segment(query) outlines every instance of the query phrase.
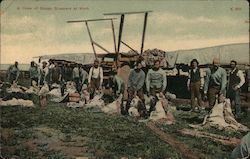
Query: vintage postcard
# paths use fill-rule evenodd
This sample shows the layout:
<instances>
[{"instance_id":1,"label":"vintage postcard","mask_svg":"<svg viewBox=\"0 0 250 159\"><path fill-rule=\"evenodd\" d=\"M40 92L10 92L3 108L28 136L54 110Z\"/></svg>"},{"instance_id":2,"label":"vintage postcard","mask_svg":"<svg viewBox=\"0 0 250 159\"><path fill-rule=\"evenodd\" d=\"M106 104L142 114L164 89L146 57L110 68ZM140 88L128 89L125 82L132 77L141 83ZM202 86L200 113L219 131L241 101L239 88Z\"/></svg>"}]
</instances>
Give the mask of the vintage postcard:
<instances>
[{"instance_id":1,"label":"vintage postcard","mask_svg":"<svg viewBox=\"0 0 250 159\"><path fill-rule=\"evenodd\" d=\"M0 50L0 90L1 134L0 157L20 159L27 158L74 158L81 159L104 158L139 158L144 159L153 158L212 158L244 158L250 155L249 147L250 109L250 81L249 20L249 1L243 0L128 0L2 0L0 14L1 25ZM243 147L239 147L240 142L245 143Z\"/></svg>"}]
</instances>

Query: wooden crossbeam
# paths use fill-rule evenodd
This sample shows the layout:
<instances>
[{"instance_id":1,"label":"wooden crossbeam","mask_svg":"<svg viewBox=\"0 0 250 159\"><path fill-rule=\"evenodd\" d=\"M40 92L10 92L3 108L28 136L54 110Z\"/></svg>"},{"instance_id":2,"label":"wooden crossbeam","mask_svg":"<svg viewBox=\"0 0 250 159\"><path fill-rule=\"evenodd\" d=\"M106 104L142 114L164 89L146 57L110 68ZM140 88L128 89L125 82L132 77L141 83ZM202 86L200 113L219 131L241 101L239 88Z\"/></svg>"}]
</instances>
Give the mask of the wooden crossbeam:
<instances>
[{"instance_id":1,"label":"wooden crossbeam","mask_svg":"<svg viewBox=\"0 0 250 159\"><path fill-rule=\"evenodd\" d=\"M153 11L138 11L136 12L121 12L109 13L105 13L102 15L116 15L129 14L138 14L151 12Z\"/></svg>"},{"instance_id":2,"label":"wooden crossbeam","mask_svg":"<svg viewBox=\"0 0 250 159\"><path fill-rule=\"evenodd\" d=\"M98 21L112 20L116 19L118 18L105 18L101 19L93 19L79 20L75 20L67 21L67 23L71 23L84 22Z\"/></svg>"}]
</instances>

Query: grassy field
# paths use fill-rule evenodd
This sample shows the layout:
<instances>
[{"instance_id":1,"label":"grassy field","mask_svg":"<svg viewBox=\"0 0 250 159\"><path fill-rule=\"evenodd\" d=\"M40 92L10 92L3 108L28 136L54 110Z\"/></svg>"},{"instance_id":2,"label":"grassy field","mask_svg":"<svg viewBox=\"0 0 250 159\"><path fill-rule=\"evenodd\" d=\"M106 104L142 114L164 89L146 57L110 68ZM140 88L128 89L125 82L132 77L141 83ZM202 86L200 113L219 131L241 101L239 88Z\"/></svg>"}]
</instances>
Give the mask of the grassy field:
<instances>
[{"instance_id":1,"label":"grassy field","mask_svg":"<svg viewBox=\"0 0 250 159\"><path fill-rule=\"evenodd\" d=\"M131 118L126 116L112 116L93 110L87 110L80 108L67 108L65 104L49 103L48 107L39 107L37 102L38 98L34 96L33 100L36 105L34 108L15 106L7 107L0 107L1 119L0 123L1 139L1 154L4 158L27 159L39 159L43 158L56 159L64 159L80 157L86 157L96 159L116 159L124 157L131 159L139 158L146 159L184 159L185 155L162 140L143 123L138 122ZM188 124L198 124L202 122L204 114L193 113L182 111L175 111L174 115L176 119L176 125L171 125L157 124L156 126L163 132L170 135L178 141L186 145L192 150L203 155L208 159L227 159L234 147L222 145L220 142L215 142L210 139L194 137L183 135L178 131L184 128L189 128ZM235 137L240 138L246 134L244 133L228 131L211 128L204 128L202 131L208 132L229 137ZM242 118L241 123L250 127L250 114L248 113ZM26 81L19 84L28 86L30 82Z\"/></svg>"},{"instance_id":2,"label":"grassy field","mask_svg":"<svg viewBox=\"0 0 250 159\"><path fill-rule=\"evenodd\" d=\"M9 107L1 107L1 141L2 155L7 158L11 158L13 156L18 156L23 159L24 158L74 158L78 156L83 156L93 158L120 158L124 156L132 158L142 157L143 158L169 158L167 157L179 158L182 156L167 144L159 139L146 128L144 124L136 122L128 118L120 116L109 116L102 113L95 113L86 111L82 109L72 109L53 104L45 108L36 107L38 108ZM65 144L67 149L72 149L72 153L68 151L63 152ZM62 150L57 150L59 146ZM59 145L56 147L53 145ZM73 152L76 151L75 155Z\"/></svg>"},{"instance_id":3,"label":"grassy field","mask_svg":"<svg viewBox=\"0 0 250 159\"><path fill-rule=\"evenodd\" d=\"M185 158L180 153L165 142L159 139L153 132L148 129L144 123L139 123L131 118L122 116L112 116L102 113L89 110L68 108L64 105L51 103L46 107L39 107L31 108L15 106L9 107L0 107L1 115L1 152L3 157L8 158L16 157L21 159L30 158L49 158L54 159L83 157L96 158L106 158L108 159L126 157L131 158L150 158L154 159L167 158ZM162 131L170 134L178 140L184 143L194 150L205 155L207 158L216 159L227 158L234 147L225 146L217 142L202 138L196 138L182 135L177 131L186 127L191 123L199 123L201 120L196 113L176 111L175 116L178 122L174 125L157 125ZM241 138L245 133L233 132L222 131L215 129L207 129L206 131L227 136L236 137ZM242 123L248 126L250 125L250 116L246 115L242 121Z\"/></svg>"}]
</instances>

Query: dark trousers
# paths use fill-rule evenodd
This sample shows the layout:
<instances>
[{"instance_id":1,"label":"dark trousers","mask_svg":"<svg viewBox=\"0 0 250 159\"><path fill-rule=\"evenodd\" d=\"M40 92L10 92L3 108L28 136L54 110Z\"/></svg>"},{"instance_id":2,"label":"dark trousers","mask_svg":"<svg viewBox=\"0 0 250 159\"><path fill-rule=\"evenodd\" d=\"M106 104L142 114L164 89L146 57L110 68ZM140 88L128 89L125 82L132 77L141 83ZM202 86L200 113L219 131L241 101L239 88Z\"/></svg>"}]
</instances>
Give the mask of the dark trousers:
<instances>
[{"instance_id":1,"label":"dark trousers","mask_svg":"<svg viewBox=\"0 0 250 159\"><path fill-rule=\"evenodd\" d=\"M66 83L66 81L65 83L63 79L61 82L60 80L61 92L61 96L63 96L65 91Z\"/></svg>"},{"instance_id":2,"label":"dark trousers","mask_svg":"<svg viewBox=\"0 0 250 159\"><path fill-rule=\"evenodd\" d=\"M229 89L227 92L227 96L230 100L230 101L232 105L234 101L234 103L235 115L238 116L240 116L241 112L240 99L240 89L239 89L235 91L233 89Z\"/></svg>"},{"instance_id":3,"label":"dark trousers","mask_svg":"<svg viewBox=\"0 0 250 159\"><path fill-rule=\"evenodd\" d=\"M155 87L151 88L150 89L150 95L154 97L155 98L151 99L150 103L150 107L149 112L150 113L155 110L155 107L157 100L156 94L161 92L162 90L162 88L158 88Z\"/></svg>"},{"instance_id":4,"label":"dark trousers","mask_svg":"<svg viewBox=\"0 0 250 159\"><path fill-rule=\"evenodd\" d=\"M191 99L191 105L193 109L195 106L195 98L197 98L198 104L200 108L202 105L202 101L201 97L200 88L201 82L199 81L195 82L190 82Z\"/></svg>"},{"instance_id":5,"label":"dark trousers","mask_svg":"<svg viewBox=\"0 0 250 159\"><path fill-rule=\"evenodd\" d=\"M99 89L100 87L100 78L94 79L96 78L92 78L90 82L90 86L89 90L90 94L90 99L93 99L95 91Z\"/></svg>"},{"instance_id":6,"label":"dark trousers","mask_svg":"<svg viewBox=\"0 0 250 159\"><path fill-rule=\"evenodd\" d=\"M79 77L75 77L77 78L74 78L74 83L75 81L77 91L80 93L80 82Z\"/></svg>"},{"instance_id":7,"label":"dark trousers","mask_svg":"<svg viewBox=\"0 0 250 159\"><path fill-rule=\"evenodd\" d=\"M16 75L12 74L10 74L9 77L9 81L12 85L13 83L16 79Z\"/></svg>"},{"instance_id":8,"label":"dark trousers","mask_svg":"<svg viewBox=\"0 0 250 159\"><path fill-rule=\"evenodd\" d=\"M216 100L216 95L218 95L220 91L220 86L210 86L208 90L208 97L209 105L209 109L212 109L215 104Z\"/></svg>"}]
</instances>

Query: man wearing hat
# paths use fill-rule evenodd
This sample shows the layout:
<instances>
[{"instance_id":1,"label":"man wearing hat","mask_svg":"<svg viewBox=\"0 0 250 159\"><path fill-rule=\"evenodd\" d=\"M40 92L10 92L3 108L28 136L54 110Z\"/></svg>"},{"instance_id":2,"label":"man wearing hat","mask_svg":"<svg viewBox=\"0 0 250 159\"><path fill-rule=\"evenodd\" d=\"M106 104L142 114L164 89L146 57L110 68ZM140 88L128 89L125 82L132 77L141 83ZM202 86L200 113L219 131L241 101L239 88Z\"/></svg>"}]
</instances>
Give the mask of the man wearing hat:
<instances>
[{"instance_id":1,"label":"man wearing hat","mask_svg":"<svg viewBox=\"0 0 250 159\"><path fill-rule=\"evenodd\" d=\"M209 107L209 111L215 104L216 100L216 96L220 94L226 95L226 94L227 74L225 69L221 68L220 66L220 62L218 58L215 58L214 57L212 66L207 70L205 79L204 88L204 94L206 98L208 96Z\"/></svg>"},{"instance_id":2,"label":"man wearing hat","mask_svg":"<svg viewBox=\"0 0 250 159\"><path fill-rule=\"evenodd\" d=\"M103 82L103 69L99 64L99 60L97 59L95 59L94 63L89 72L88 81L89 86L90 90L90 99L93 99L95 91L97 90L101 90L101 89Z\"/></svg>"}]
</instances>

